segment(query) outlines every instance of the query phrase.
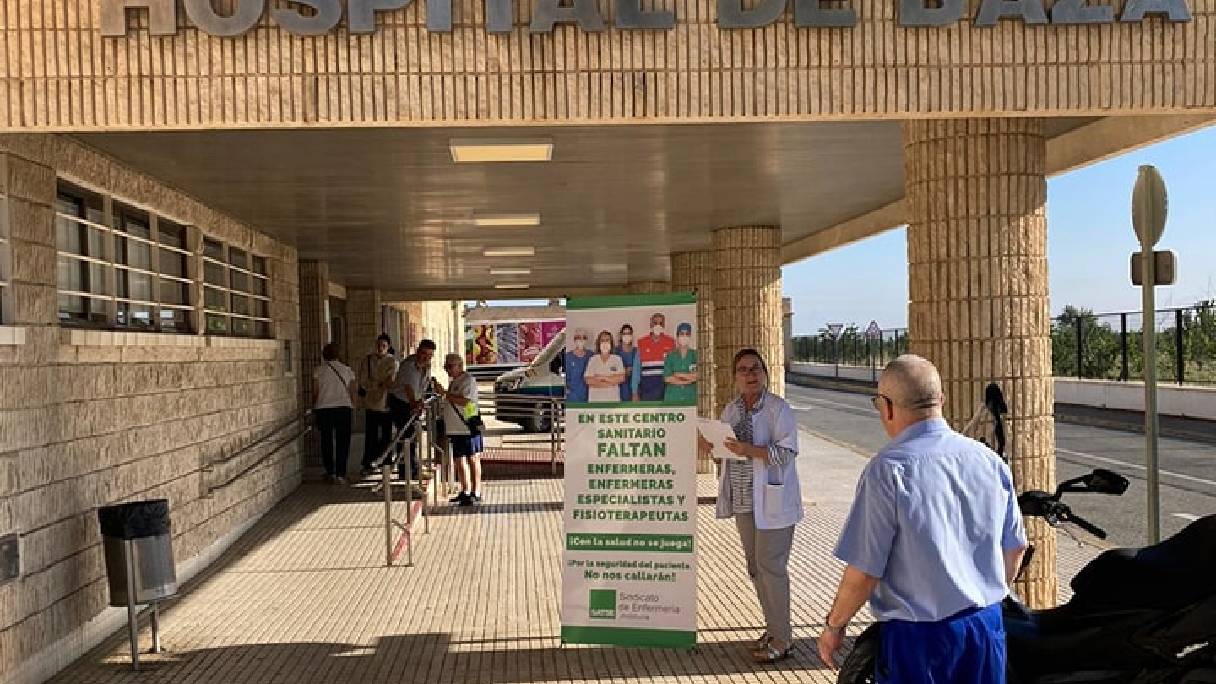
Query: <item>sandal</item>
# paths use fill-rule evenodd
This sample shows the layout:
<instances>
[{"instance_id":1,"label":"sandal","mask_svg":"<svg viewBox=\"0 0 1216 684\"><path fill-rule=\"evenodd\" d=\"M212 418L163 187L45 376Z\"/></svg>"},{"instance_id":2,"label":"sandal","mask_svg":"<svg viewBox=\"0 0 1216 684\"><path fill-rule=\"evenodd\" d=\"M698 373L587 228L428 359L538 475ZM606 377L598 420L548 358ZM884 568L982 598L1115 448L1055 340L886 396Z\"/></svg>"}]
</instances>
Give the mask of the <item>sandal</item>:
<instances>
[{"instance_id":1,"label":"sandal","mask_svg":"<svg viewBox=\"0 0 1216 684\"><path fill-rule=\"evenodd\" d=\"M783 650L779 650L773 647L771 640L763 649L753 651L752 655L755 662L760 663L774 663L789 657L793 646L788 646Z\"/></svg>"}]
</instances>

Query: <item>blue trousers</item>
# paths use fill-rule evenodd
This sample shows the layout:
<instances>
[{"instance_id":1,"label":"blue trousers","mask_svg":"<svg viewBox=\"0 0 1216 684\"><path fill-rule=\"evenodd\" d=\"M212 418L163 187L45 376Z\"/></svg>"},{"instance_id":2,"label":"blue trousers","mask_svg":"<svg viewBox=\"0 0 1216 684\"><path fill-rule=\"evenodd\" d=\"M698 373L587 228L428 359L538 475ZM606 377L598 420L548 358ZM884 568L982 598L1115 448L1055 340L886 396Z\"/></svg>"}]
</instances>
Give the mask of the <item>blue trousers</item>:
<instances>
[{"instance_id":1,"label":"blue trousers","mask_svg":"<svg viewBox=\"0 0 1216 684\"><path fill-rule=\"evenodd\" d=\"M640 380L639 392L641 401L663 401L665 390L665 382L663 376L661 375L643 375Z\"/></svg>"},{"instance_id":2,"label":"blue trousers","mask_svg":"<svg viewBox=\"0 0 1216 684\"><path fill-rule=\"evenodd\" d=\"M880 656L877 663L876 681L880 684L1006 684L1006 641L1000 603L985 608L966 610L942 621L927 623L896 621L884 622L882 626Z\"/></svg>"}]
</instances>

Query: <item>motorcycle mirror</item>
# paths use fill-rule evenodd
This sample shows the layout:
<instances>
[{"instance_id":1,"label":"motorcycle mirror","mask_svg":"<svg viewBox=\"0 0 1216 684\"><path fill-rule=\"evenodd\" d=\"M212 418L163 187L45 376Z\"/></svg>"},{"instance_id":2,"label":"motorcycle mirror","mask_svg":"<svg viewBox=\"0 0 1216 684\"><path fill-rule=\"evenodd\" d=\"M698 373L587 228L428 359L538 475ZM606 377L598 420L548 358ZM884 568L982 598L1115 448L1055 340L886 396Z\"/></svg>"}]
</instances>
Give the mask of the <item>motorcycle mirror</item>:
<instances>
[{"instance_id":1,"label":"motorcycle mirror","mask_svg":"<svg viewBox=\"0 0 1216 684\"><path fill-rule=\"evenodd\" d=\"M1051 511L1053 502L1055 501L1056 497L1044 491L1038 490L1029 490L1019 495L1017 499L1020 511L1023 515L1033 517L1044 517Z\"/></svg>"},{"instance_id":2,"label":"motorcycle mirror","mask_svg":"<svg viewBox=\"0 0 1216 684\"><path fill-rule=\"evenodd\" d=\"M1094 492L1117 496L1124 494L1129 485L1129 481L1121 475L1110 470L1100 468L1083 477L1083 481L1089 490Z\"/></svg>"},{"instance_id":3,"label":"motorcycle mirror","mask_svg":"<svg viewBox=\"0 0 1216 684\"><path fill-rule=\"evenodd\" d=\"M995 383L990 383L985 387L984 403L993 420L993 434L995 445L989 445L1003 460L1008 461L1004 454L1006 440L1003 417L1009 412L1001 388Z\"/></svg>"},{"instance_id":4,"label":"motorcycle mirror","mask_svg":"<svg viewBox=\"0 0 1216 684\"><path fill-rule=\"evenodd\" d=\"M984 402L991 413L995 415L1008 413L1008 408L1002 391L996 383L989 383L985 389L985 395Z\"/></svg>"}]
</instances>

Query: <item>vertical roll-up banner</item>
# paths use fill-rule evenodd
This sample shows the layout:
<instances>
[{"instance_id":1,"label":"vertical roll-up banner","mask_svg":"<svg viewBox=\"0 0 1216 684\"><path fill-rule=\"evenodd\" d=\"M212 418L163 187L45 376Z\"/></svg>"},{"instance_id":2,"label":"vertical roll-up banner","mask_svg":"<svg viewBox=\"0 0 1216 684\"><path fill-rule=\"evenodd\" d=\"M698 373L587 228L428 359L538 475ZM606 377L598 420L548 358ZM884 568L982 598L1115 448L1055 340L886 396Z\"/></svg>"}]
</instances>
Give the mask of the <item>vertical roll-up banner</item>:
<instances>
[{"instance_id":1,"label":"vertical roll-up banner","mask_svg":"<svg viewBox=\"0 0 1216 684\"><path fill-rule=\"evenodd\" d=\"M691 294L666 294L570 299L567 304L566 350L564 356L567 390L562 617L562 642L668 648L693 648L696 643L696 418L698 363L695 297Z\"/></svg>"}]
</instances>

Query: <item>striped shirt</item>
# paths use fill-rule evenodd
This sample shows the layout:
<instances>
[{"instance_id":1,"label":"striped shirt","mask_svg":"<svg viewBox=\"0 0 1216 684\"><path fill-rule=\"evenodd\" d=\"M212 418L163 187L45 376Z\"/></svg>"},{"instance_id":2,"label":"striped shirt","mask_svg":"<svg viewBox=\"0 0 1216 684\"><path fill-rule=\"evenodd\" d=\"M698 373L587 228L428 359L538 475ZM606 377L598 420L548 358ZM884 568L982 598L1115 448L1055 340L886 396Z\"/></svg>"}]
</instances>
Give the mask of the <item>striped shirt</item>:
<instances>
[{"instance_id":1,"label":"striped shirt","mask_svg":"<svg viewBox=\"0 0 1216 684\"><path fill-rule=\"evenodd\" d=\"M752 513L754 509L753 494L754 479L751 459L744 461L728 461L731 490L731 498L734 513ZM738 441L744 444L753 444L753 417L763 409L768 393L764 390L753 408L749 408L742 397L735 400L738 411L738 419L732 426ZM797 454L794 450L775 445L768 445L768 464L773 465L784 465Z\"/></svg>"}]
</instances>

